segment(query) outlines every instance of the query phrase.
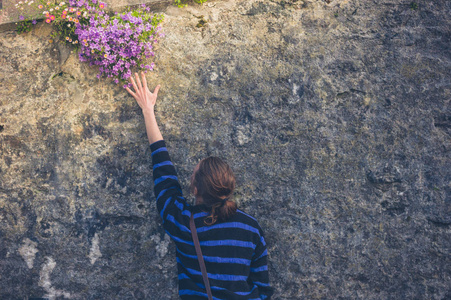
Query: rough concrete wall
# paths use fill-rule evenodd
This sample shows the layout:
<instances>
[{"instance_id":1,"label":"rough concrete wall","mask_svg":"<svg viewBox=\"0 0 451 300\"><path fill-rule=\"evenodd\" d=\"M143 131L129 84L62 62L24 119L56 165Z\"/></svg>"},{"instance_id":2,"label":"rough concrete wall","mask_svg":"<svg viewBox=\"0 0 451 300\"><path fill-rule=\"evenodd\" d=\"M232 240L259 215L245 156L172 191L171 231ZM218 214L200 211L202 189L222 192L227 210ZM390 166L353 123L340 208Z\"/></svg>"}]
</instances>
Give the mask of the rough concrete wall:
<instances>
[{"instance_id":1,"label":"rough concrete wall","mask_svg":"<svg viewBox=\"0 0 451 300\"><path fill-rule=\"evenodd\" d=\"M162 84L156 112L186 195L189 176L198 160L210 154L226 158L237 174L238 186L235 198L243 210L258 218L266 234L270 257L270 278L276 290L275 299L450 299L451 208L450 203L450 1L418 1L418 9L411 9L411 0L301 1L297 2L228 0L180 9L171 6L164 10L166 36L157 52L157 70L147 76L150 87ZM45 296L52 299L177 299L175 250L161 226L152 192L151 161L142 117L133 97L108 81L95 79L96 69L80 62L63 47L47 42L51 30L42 24L28 34L19 35L5 27L0 34L0 299L19 299ZM208 22L202 27L196 27L202 16Z\"/></svg>"}]
</instances>

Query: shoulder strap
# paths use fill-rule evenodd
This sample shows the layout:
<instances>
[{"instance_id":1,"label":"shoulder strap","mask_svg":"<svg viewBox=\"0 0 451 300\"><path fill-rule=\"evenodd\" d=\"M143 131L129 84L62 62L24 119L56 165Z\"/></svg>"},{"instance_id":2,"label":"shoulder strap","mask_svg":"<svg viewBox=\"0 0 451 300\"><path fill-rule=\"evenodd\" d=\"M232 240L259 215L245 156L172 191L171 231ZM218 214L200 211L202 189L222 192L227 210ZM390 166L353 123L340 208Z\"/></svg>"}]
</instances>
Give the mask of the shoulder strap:
<instances>
[{"instance_id":1,"label":"shoulder strap","mask_svg":"<svg viewBox=\"0 0 451 300\"><path fill-rule=\"evenodd\" d=\"M195 226L193 215L193 213L191 213L190 222L190 227L194 244L197 256L202 274L203 280L205 285L209 300L212 300L212 295L209 282L207 273L204 261L201 250L200 245L197 234L197 230Z\"/></svg>"}]
</instances>

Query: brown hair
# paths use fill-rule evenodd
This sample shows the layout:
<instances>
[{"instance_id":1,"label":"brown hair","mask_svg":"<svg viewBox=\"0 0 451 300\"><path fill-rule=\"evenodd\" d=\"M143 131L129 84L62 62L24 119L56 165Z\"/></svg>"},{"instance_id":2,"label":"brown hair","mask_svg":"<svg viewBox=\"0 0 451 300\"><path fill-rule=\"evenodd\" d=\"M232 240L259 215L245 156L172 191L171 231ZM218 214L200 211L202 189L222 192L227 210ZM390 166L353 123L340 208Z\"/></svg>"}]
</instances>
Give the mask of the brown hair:
<instances>
[{"instance_id":1,"label":"brown hair","mask_svg":"<svg viewBox=\"0 0 451 300\"><path fill-rule=\"evenodd\" d=\"M202 160L199 164L199 168L195 173L191 181L191 190L194 194L194 188L197 188L197 195L202 197L203 202L207 207L211 208L210 215L203 221L207 225L212 225L218 220L226 220L234 214L236 213L237 207L236 203L230 200L235 188L235 177L229 165L217 157L209 157Z\"/></svg>"}]
</instances>

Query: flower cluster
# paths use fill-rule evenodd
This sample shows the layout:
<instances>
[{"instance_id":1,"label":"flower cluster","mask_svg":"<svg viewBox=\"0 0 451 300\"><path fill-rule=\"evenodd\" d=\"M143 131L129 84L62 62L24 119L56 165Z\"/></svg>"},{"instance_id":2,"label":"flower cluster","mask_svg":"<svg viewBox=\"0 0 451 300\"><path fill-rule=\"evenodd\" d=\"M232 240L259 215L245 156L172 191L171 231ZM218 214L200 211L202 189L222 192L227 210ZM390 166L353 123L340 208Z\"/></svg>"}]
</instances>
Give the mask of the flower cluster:
<instances>
[{"instance_id":1,"label":"flower cluster","mask_svg":"<svg viewBox=\"0 0 451 300\"><path fill-rule=\"evenodd\" d=\"M124 84L124 88L131 84L125 84L126 80L131 76L131 72L130 68L136 67L146 72L154 68L154 63L146 64L145 60L154 56L153 48L153 44L158 41L157 36L163 36L158 32L162 29L158 25L162 20L162 16L148 14L149 9L144 5L139 9L118 14L111 17L105 14L100 14L92 15L87 24L79 25L75 31L81 44L79 55L80 60L89 62L90 64L99 66L99 74L96 76L99 78L103 75L114 78L114 82Z\"/></svg>"},{"instance_id":2,"label":"flower cluster","mask_svg":"<svg viewBox=\"0 0 451 300\"><path fill-rule=\"evenodd\" d=\"M41 3L37 6L46 17L45 22L51 24L56 28L58 33L52 33L52 37L60 36L62 41L70 43L79 49L79 59L99 67L98 79L103 75L113 78L114 82L123 84L124 88L131 85L127 80L131 75L131 68L136 68L145 72L154 68L154 63L145 63L154 55L153 48L159 37L163 37L160 24L163 20L163 16L151 13L149 8L144 4L137 9L126 11L122 13L107 14L106 9L106 4L97 0L65 0L69 3L62 2L56 3L45 0L36 0ZM26 5L32 5L34 1L30 0L31 4Z\"/></svg>"},{"instance_id":3,"label":"flower cluster","mask_svg":"<svg viewBox=\"0 0 451 300\"><path fill-rule=\"evenodd\" d=\"M91 16L97 14L104 14L105 3L102 2L82 0L77 1L73 0L69 0L67 4L64 2L56 3L56 4L50 1L44 1L37 7L43 11L42 14L46 16L45 22L49 24L52 23L57 30L52 35L55 39L58 35L62 37L64 42L65 41L75 45L79 43L75 33L76 26L80 23L87 23L87 19Z\"/></svg>"}]
</instances>

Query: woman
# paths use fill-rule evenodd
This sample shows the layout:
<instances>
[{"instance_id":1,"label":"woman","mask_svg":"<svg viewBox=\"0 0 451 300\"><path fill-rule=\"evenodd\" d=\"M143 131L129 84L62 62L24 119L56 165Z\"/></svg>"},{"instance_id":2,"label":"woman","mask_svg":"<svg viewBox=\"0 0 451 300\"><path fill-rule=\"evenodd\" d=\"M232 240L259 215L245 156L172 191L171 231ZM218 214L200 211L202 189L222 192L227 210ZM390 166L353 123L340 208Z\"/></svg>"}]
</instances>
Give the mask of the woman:
<instances>
[{"instance_id":1,"label":"woman","mask_svg":"<svg viewBox=\"0 0 451 300\"><path fill-rule=\"evenodd\" d=\"M135 91L125 88L136 100L143 112L147 134L152 154L154 186L158 212L162 218L165 231L174 240L177 250L176 257L178 269L179 293L181 299L207 299L207 294L190 230L190 218L193 214L199 240L211 288L213 299L269 299L273 292L269 284L267 262L267 249L261 228L256 220L238 209L230 198L235 187L235 178L230 167L219 158L211 157L204 159L195 167L191 180L191 190L196 199L196 206L189 205L183 197L174 166L172 164L154 114L154 108L160 86L155 87L154 94L149 91L144 73L141 73L142 81L135 72L136 83L133 77L129 78Z\"/></svg>"}]
</instances>

